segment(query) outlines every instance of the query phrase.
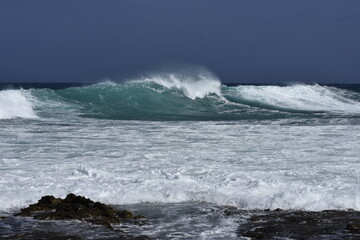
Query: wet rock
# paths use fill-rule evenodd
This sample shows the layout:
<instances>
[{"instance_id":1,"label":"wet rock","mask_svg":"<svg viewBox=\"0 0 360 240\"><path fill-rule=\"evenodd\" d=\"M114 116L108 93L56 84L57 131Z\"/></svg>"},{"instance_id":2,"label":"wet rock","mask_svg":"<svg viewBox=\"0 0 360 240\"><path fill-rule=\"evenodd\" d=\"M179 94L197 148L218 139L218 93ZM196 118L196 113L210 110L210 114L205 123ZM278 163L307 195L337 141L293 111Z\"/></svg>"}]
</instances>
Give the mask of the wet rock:
<instances>
[{"instance_id":1,"label":"wet rock","mask_svg":"<svg viewBox=\"0 0 360 240\"><path fill-rule=\"evenodd\" d=\"M238 215L243 213L246 211L242 210L241 210L235 207L229 206L230 207L226 207L225 211L224 209L224 214L228 216L234 215Z\"/></svg>"},{"instance_id":2,"label":"wet rock","mask_svg":"<svg viewBox=\"0 0 360 240\"><path fill-rule=\"evenodd\" d=\"M65 199L57 198L53 196L43 196L37 203L29 205L29 207L22 209L16 216L34 217L34 219L41 220L79 220L102 226L120 233L120 230L114 230L112 224L124 223L131 224L144 224L143 220L144 216L137 216L126 210L118 210L99 202L95 202L82 196L78 196L73 194L68 194ZM50 234L49 235L33 238L20 237L20 239L66 239L81 239L79 236L72 236L62 235L58 237ZM150 239L148 236L131 236L123 233L115 239L136 239L141 240ZM16 239L14 235L14 238L7 238L10 239Z\"/></svg>"},{"instance_id":3,"label":"wet rock","mask_svg":"<svg viewBox=\"0 0 360 240\"><path fill-rule=\"evenodd\" d=\"M255 216L252 216L248 219L251 221L260 221L261 219L259 217Z\"/></svg>"},{"instance_id":4,"label":"wet rock","mask_svg":"<svg viewBox=\"0 0 360 240\"><path fill-rule=\"evenodd\" d=\"M346 225L346 230L350 231L352 233L356 233L360 234L360 223L350 223Z\"/></svg>"},{"instance_id":5,"label":"wet rock","mask_svg":"<svg viewBox=\"0 0 360 240\"><path fill-rule=\"evenodd\" d=\"M43 220L68 220L75 219L82 220L112 228L111 224L123 222L129 220L141 219L144 216L136 216L127 210L119 211L111 207L99 202L95 202L82 196L77 196L73 194L68 194L65 199L56 198L52 196L45 196L40 199L38 203L29 205L29 207L22 209L20 213L16 216L32 216L36 219Z\"/></svg>"},{"instance_id":6,"label":"wet rock","mask_svg":"<svg viewBox=\"0 0 360 240\"><path fill-rule=\"evenodd\" d=\"M18 214L15 215L20 216L32 216L30 215L34 212L44 211L48 211L54 209L61 201L61 199L60 198L56 198L53 196L44 196L37 202L39 203L29 205L29 207L20 210L22 211Z\"/></svg>"},{"instance_id":7,"label":"wet rock","mask_svg":"<svg viewBox=\"0 0 360 240\"><path fill-rule=\"evenodd\" d=\"M250 211L246 212L248 216L247 220L240 224L237 230L238 236L247 237L251 239L281 239L283 238L298 239L360 239L360 212L351 210L347 211L338 211L330 210L319 212L299 211L271 210L265 209L267 210ZM243 217L244 211L232 209L224 212L227 215Z\"/></svg>"},{"instance_id":8,"label":"wet rock","mask_svg":"<svg viewBox=\"0 0 360 240\"><path fill-rule=\"evenodd\" d=\"M3 240L14 240L18 239L25 240L68 240L82 240L82 238L76 235L62 235L62 236L55 233L48 232L47 234L34 232L30 234L17 234L5 237Z\"/></svg>"}]
</instances>

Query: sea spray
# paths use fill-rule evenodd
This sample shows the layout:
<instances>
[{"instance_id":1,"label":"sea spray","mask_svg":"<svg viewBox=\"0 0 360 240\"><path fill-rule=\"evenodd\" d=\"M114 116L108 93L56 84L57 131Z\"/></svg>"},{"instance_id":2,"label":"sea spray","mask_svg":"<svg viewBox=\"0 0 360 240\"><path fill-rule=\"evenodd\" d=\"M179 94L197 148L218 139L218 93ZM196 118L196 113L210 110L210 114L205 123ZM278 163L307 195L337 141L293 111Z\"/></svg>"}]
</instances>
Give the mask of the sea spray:
<instances>
[{"instance_id":1,"label":"sea spray","mask_svg":"<svg viewBox=\"0 0 360 240\"><path fill-rule=\"evenodd\" d=\"M235 87L233 95L242 101L248 101L259 104L264 107L273 107L278 109L313 111L324 111L344 113L360 113L360 101L349 98L349 95L356 97L354 93L350 93L341 89L333 87L314 85L296 84L298 85L286 86L248 86L244 85Z\"/></svg>"},{"instance_id":2,"label":"sea spray","mask_svg":"<svg viewBox=\"0 0 360 240\"><path fill-rule=\"evenodd\" d=\"M113 121L83 118L76 118L71 122L47 120L37 121L30 121L25 124L3 122L0 141L0 211L8 211L13 208L25 206L48 194L63 197L72 192L109 204L204 202L220 205L230 205L246 209L291 209L308 210L343 209L352 208L360 211L359 174L359 124L346 123L314 124L310 122L297 125L291 121L259 122L185 122Z\"/></svg>"},{"instance_id":3,"label":"sea spray","mask_svg":"<svg viewBox=\"0 0 360 240\"><path fill-rule=\"evenodd\" d=\"M37 118L37 117L33 109L33 105L31 101L31 95L28 91L22 90L2 90L0 93L0 119L26 118Z\"/></svg>"},{"instance_id":4,"label":"sea spray","mask_svg":"<svg viewBox=\"0 0 360 240\"><path fill-rule=\"evenodd\" d=\"M196 75L190 75L175 73L170 73L156 74L149 77L144 78L143 81L156 83L169 89L177 89L181 90L187 97L193 100L197 98L203 98L212 93L221 96L221 83L219 79L213 75L207 72L203 72Z\"/></svg>"}]
</instances>

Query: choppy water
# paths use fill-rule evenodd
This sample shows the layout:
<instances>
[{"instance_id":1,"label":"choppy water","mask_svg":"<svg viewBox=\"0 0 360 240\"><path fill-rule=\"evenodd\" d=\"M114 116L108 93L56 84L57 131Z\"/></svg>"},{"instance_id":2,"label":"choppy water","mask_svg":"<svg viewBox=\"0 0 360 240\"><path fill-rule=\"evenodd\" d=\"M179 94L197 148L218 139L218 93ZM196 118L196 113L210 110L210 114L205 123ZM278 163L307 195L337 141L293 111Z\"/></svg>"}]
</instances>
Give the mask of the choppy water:
<instances>
[{"instance_id":1,"label":"choppy water","mask_svg":"<svg viewBox=\"0 0 360 240\"><path fill-rule=\"evenodd\" d=\"M22 89L4 89L0 91L0 211L12 212L49 194L62 197L71 192L102 202L116 205L131 204L141 209L144 204L168 204L169 214L174 207L196 207L203 202L212 206L230 205L246 209L260 209L271 208L314 210L360 208L360 149L360 95L359 86L346 86L341 87L299 84L287 86L253 86L249 85L229 86L221 85L219 80L208 74L189 77L175 74L161 74L135 81L116 84L108 82L86 86L61 89L38 88ZM213 229L212 224L205 221L199 236ZM148 230L155 236L171 236L171 233L161 233L160 224L158 230ZM175 225L174 232L193 232L183 229L184 224ZM227 227L219 227L219 237L223 231L231 232ZM217 222L229 220L218 218Z\"/></svg>"}]
</instances>

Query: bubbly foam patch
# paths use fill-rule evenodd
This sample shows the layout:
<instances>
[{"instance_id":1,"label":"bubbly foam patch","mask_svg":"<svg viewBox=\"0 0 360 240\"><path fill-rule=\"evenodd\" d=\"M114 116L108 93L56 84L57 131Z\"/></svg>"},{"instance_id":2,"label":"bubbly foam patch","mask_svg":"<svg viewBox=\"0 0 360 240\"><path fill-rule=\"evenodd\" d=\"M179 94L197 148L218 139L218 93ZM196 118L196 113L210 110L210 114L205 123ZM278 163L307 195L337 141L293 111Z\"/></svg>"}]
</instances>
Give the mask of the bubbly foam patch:
<instances>
[{"instance_id":1,"label":"bubbly foam patch","mask_svg":"<svg viewBox=\"0 0 360 240\"><path fill-rule=\"evenodd\" d=\"M109 204L133 204L145 202L154 203L207 202L220 205L230 205L247 209L297 209L306 210L345 209L352 208L360 211L360 184L357 178L360 174L358 145L360 129L360 125L298 125L266 124L220 124L216 122L171 122L120 121L114 122L80 120L74 124L39 124L13 125L6 123L0 133L0 212L22 207L35 202L44 195L63 197L72 192Z\"/></svg>"},{"instance_id":2,"label":"bubbly foam patch","mask_svg":"<svg viewBox=\"0 0 360 240\"><path fill-rule=\"evenodd\" d=\"M169 89L178 89L182 90L185 95L190 99L203 98L212 93L217 95L221 95L221 83L218 78L211 74L207 72L200 72L202 73L192 75L188 74L168 73L162 74L158 74L148 77L143 80L147 81L154 82L163 86Z\"/></svg>"},{"instance_id":3,"label":"bubbly foam patch","mask_svg":"<svg viewBox=\"0 0 360 240\"><path fill-rule=\"evenodd\" d=\"M0 119L26 118L37 118L36 114L34 113L32 104L30 100L31 96L30 93L29 93L24 90L2 90L4 91L0 91Z\"/></svg>"},{"instance_id":4,"label":"bubbly foam patch","mask_svg":"<svg viewBox=\"0 0 360 240\"><path fill-rule=\"evenodd\" d=\"M241 98L251 101L253 101L281 108L285 108L297 110L314 111L335 111L349 113L360 113L360 103L345 96L345 94L342 90L331 87L327 87L316 85L294 85L285 87L275 86L237 86L237 92Z\"/></svg>"}]
</instances>

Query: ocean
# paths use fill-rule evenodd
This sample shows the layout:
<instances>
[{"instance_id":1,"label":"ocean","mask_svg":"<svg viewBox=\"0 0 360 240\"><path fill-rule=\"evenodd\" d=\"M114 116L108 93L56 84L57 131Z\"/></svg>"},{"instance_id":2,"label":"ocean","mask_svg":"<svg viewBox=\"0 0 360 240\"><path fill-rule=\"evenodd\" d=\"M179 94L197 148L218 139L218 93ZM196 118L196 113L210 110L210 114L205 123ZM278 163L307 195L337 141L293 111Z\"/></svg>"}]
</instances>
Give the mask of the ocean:
<instances>
[{"instance_id":1,"label":"ocean","mask_svg":"<svg viewBox=\"0 0 360 240\"><path fill-rule=\"evenodd\" d=\"M126 208L146 216L150 223L144 226L128 227L127 231L143 233L153 238L166 239L238 239L237 229L243 219L224 215L220 209L231 207L244 210L274 209L310 211L360 209L360 85L330 85L308 84L270 85L224 84L210 73L190 77L168 72L119 83L107 81L95 84L2 84L0 92L0 215L11 214L47 195L64 197L70 192L98 201Z\"/></svg>"}]
</instances>

